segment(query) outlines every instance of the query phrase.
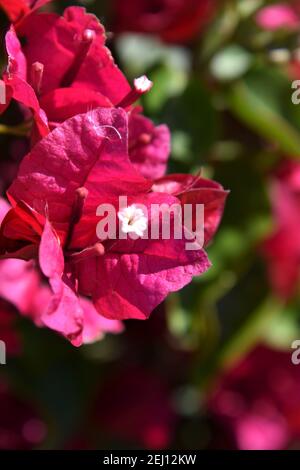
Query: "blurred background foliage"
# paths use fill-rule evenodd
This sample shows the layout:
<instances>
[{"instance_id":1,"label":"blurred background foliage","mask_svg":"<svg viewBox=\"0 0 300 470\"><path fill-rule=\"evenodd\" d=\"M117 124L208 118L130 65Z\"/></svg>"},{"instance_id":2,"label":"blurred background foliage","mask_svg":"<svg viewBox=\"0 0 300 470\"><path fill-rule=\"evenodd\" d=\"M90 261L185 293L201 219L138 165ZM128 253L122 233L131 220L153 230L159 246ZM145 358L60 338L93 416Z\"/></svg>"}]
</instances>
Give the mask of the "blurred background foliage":
<instances>
[{"instance_id":1,"label":"blurred background foliage","mask_svg":"<svg viewBox=\"0 0 300 470\"><path fill-rule=\"evenodd\" d=\"M265 261L261 254L261 244L274 228L269 189L269 176L284 156L297 160L300 155L300 107L291 103L291 76L284 53L290 54L299 47L299 31L284 29L274 31L262 30L255 21L256 11L270 2L259 0L231 0L217 3L216 13L200 36L186 45L166 44L155 35L131 33L113 34L113 2L101 0L78 2L72 1L54 1L50 8L60 12L69 5L83 5L101 19L108 32L108 45L129 81L144 73L154 82L153 90L141 99L144 113L156 122L169 124L172 134L172 153L168 171L195 173L201 169L202 174L219 182L230 192L221 226L208 251L213 266L209 271L179 293L170 296L165 304L157 309L147 322L127 321L125 330L121 335L105 337L102 341L76 349L54 333L34 327L30 321L17 317L16 325L22 346L22 355L9 358L7 367L1 367L0 372L9 378L15 392L35 404L47 424L47 437L41 447L48 448L136 448L146 446L180 448L210 448L227 446L226 432L218 430L206 402L220 376L245 357L258 343L291 354L291 342L300 337L300 298L297 294L289 301L280 299L270 287ZM145 421L135 421L135 414L151 413L151 382L143 381L145 389L137 387L131 391L134 397L127 401L126 384L110 386L121 427L126 407L133 421L128 420L128 429L136 425L137 432L109 432L110 427L102 416L95 425L93 405L96 396L108 386L112 377L132 368L160 376L168 390L169 403L176 418L170 425L170 441L140 441L138 429ZM1 136L1 159L13 143L10 136ZM16 110L11 110L8 121L15 126L20 122ZM7 26L7 19L1 14L2 38ZM2 64L6 60L2 47Z\"/></svg>"}]
</instances>

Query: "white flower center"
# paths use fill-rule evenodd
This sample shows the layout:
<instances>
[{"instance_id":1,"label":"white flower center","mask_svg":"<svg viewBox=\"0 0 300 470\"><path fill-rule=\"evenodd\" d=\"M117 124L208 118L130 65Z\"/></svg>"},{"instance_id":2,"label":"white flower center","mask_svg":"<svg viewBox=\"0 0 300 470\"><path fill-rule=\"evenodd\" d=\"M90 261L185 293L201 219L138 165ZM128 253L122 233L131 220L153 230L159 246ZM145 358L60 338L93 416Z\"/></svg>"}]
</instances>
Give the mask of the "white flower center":
<instances>
[{"instance_id":1,"label":"white flower center","mask_svg":"<svg viewBox=\"0 0 300 470\"><path fill-rule=\"evenodd\" d=\"M136 90L137 91L142 94L149 92L153 85L153 82L148 79L146 75L144 75L140 77L135 79L134 82L134 86Z\"/></svg>"},{"instance_id":2,"label":"white flower center","mask_svg":"<svg viewBox=\"0 0 300 470\"><path fill-rule=\"evenodd\" d=\"M148 221L142 209L133 204L133 205L124 208L118 212L118 217L121 223L121 229L123 233L133 233L141 237L142 237L144 233L148 226Z\"/></svg>"}]
</instances>

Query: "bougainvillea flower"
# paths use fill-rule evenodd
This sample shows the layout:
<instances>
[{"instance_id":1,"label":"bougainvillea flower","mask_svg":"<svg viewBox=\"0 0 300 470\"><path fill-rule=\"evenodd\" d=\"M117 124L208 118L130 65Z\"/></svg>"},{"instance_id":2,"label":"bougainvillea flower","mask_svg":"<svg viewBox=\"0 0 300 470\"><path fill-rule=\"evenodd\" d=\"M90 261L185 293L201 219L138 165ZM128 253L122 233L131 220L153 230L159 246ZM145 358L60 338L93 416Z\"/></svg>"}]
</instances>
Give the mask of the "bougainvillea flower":
<instances>
[{"instance_id":1,"label":"bougainvillea flower","mask_svg":"<svg viewBox=\"0 0 300 470\"><path fill-rule=\"evenodd\" d=\"M12 98L13 98L24 106L32 111L37 127L38 134L42 137L49 132L47 117L40 107L39 102L34 90L27 81L27 74L26 61L21 49L20 43L12 26L6 37L6 44L9 60L7 71L3 77L4 83L6 87L6 101L4 104L0 104L0 113L4 111L8 106Z\"/></svg>"},{"instance_id":2,"label":"bougainvillea flower","mask_svg":"<svg viewBox=\"0 0 300 470\"><path fill-rule=\"evenodd\" d=\"M20 22L24 18L31 13L42 7L44 5L53 0L0 0L0 9L2 8L5 12L11 22L16 23Z\"/></svg>"},{"instance_id":3,"label":"bougainvillea flower","mask_svg":"<svg viewBox=\"0 0 300 470\"><path fill-rule=\"evenodd\" d=\"M125 32L129 31L159 35L165 42L180 43L187 42L195 38L212 16L215 2L211 0L130 0L125 2L121 0L114 0L114 25L113 30L117 32Z\"/></svg>"},{"instance_id":4,"label":"bougainvillea flower","mask_svg":"<svg viewBox=\"0 0 300 470\"><path fill-rule=\"evenodd\" d=\"M93 408L93 419L98 427L113 437L117 438L125 443L129 443L150 449L166 449L170 444L176 420L176 414L172 409L170 392L163 378L156 373L136 367L129 367L125 369L116 371L106 382L99 394Z\"/></svg>"},{"instance_id":5,"label":"bougainvillea flower","mask_svg":"<svg viewBox=\"0 0 300 470\"><path fill-rule=\"evenodd\" d=\"M4 325L8 325L8 321L13 322L14 316L9 309L9 304L15 307L21 314L30 318L34 321L37 326L46 326L63 335L72 341L74 345L78 346L83 344L94 342L100 339L107 333L119 333L123 330L123 326L119 321L109 320L100 315L89 300L80 297L78 302L76 297L76 306L78 303L78 310L74 310L74 314L64 317L62 309L56 309L57 298L52 293L48 285L42 281L41 274L33 261L25 261L18 259L5 259L0 262L0 307L0 323ZM8 212L10 207L6 201L0 198L0 223ZM10 329L10 341L11 347L15 333ZM1 303L1 299L7 301Z\"/></svg>"},{"instance_id":6,"label":"bougainvillea flower","mask_svg":"<svg viewBox=\"0 0 300 470\"><path fill-rule=\"evenodd\" d=\"M33 449L42 444L45 439L47 432L47 428L45 422L39 415L34 407L29 403L12 392L8 383L2 377L0 380L0 400L1 404L0 425L0 450L28 450Z\"/></svg>"},{"instance_id":7,"label":"bougainvillea flower","mask_svg":"<svg viewBox=\"0 0 300 470\"><path fill-rule=\"evenodd\" d=\"M160 178L165 175L169 155L171 150L170 145L171 138L169 129L166 125L154 126L151 120L136 112L131 112L129 119L129 152L130 158L135 167L139 170L144 177L152 179Z\"/></svg>"},{"instance_id":8,"label":"bougainvillea flower","mask_svg":"<svg viewBox=\"0 0 300 470\"><path fill-rule=\"evenodd\" d=\"M0 0L0 8L4 10L8 17L9 17L10 21L15 22L20 18L29 12L29 6L27 1L25 0Z\"/></svg>"},{"instance_id":9,"label":"bougainvillea flower","mask_svg":"<svg viewBox=\"0 0 300 470\"><path fill-rule=\"evenodd\" d=\"M300 243L299 239L300 217L300 167L299 163L292 161L285 161L271 178L271 199L273 210L274 223L275 225L273 233L267 238L262 247L262 251L267 263L270 281L274 291L282 298L288 299L294 295L299 281L300 273Z\"/></svg>"},{"instance_id":10,"label":"bougainvillea flower","mask_svg":"<svg viewBox=\"0 0 300 470\"><path fill-rule=\"evenodd\" d=\"M272 350L262 345L254 349L246 358L242 360L232 369L219 379L215 389L209 400L209 409L213 416L215 422L225 431L229 441L228 445L243 450L278 450L285 449L300 437L300 407L298 398L300 391L300 369L291 363L291 351Z\"/></svg>"},{"instance_id":11,"label":"bougainvillea flower","mask_svg":"<svg viewBox=\"0 0 300 470\"><path fill-rule=\"evenodd\" d=\"M214 181L199 177L190 175L176 174L172 174L155 181L152 190L154 191L167 193L177 197L180 201L182 205L189 204L203 204L205 208L204 213L205 220L204 231L205 245L207 245L216 233L222 217L227 196L229 191L225 191L221 185Z\"/></svg>"},{"instance_id":12,"label":"bougainvillea flower","mask_svg":"<svg viewBox=\"0 0 300 470\"><path fill-rule=\"evenodd\" d=\"M274 31L281 28L294 29L299 27L300 23L300 4L298 0L289 4L277 4L265 7L260 10L256 16L256 20L260 27L267 30Z\"/></svg>"},{"instance_id":13,"label":"bougainvillea flower","mask_svg":"<svg viewBox=\"0 0 300 470\"><path fill-rule=\"evenodd\" d=\"M23 22L22 27L18 32L18 36L25 39L26 43L22 49L27 63L28 80L35 78L32 83L37 93L41 95L43 100L47 101L47 94L52 93L51 98L55 102L64 99L61 89L66 88L77 89L77 100L81 91L94 93L94 97L99 107L111 104L118 105L130 91L130 87L127 81L114 62L109 51L105 46L105 32L103 27L95 16L86 13L84 8L76 7L71 7L66 9L62 17L52 13L36 13L31 15ZM36 64L41 64L40 70L36 71L35 77L30 77L32 71L36 69ZM65 104L68 100L74 103L74 94L72 98L65 96ZM67 117L74 114L71 112Z\"/></svg>"},{"instance_id":14,"label":"bougainvillea flower","mask_svg":"<svg viewBox=\"0 0 300 470\"><path fill-rule=\"evenodd\" d=\"M128 130L128 114L122 109L102 108L67 120L37 144L21 164L19 174L9 190L9 194L13 207L4 220L1 227L0 242L3 257L15 256L25 258L38 257L42 272L48 278L54 295L53 312L49 316L49 321L70 323L70 336L79 329L78 320L81 308L76 294L81 294L92 298L96 309L107 318L116 319L134 318L146 319L155 307L164 300L169 292L177 291L190 282L193 276L205 272L210 264L203 249L190 251L185 249L185 239L175 239L174 235L170 240L140 238L136 240L105 238L99 239L96 232L97 225L101 219L97 214L98 205L109 203L116 208L120 196L127 196L128 205L142 204L147 208L153 204L164 205L168 208L175 203L180 204L180 199L167 193L151 191L153 182L142 177L131 164L127 154ZM152 223L152 213L148 220L149 228Z\"/></svg>"},{"instance_id":15,"label":"bougainvillea flower","mask_svg":"<svg viewBox=\"0 0 300 470\"><path fill-rule=\"evenodd\" d=\"M21 260L15 259L8 259L0 261L0 298L4 299L9 302L21 312L26 313L30 311L32 299L38 290L40 283L39 276L32 263L27 263ZM9 204L2 198L0 198L0 224L10 209Z\"/></svg>"},{"instance_id":16,"label":"bougainvillea flower","mask_svg":"<svg viewBox=\"0 0 300 470\"><path fill-rule=\"evenodd\" d=\"M66 8L63 16L46 13L31 13L16 31L12 26L6 37L6 44L9 60L8 68L3 78L6 85L6 104L0 107L0 112L5 110L12 98L31 110L37 127L33 136L34 142L67 119L73 116L98 107L109 107L120 106L133 113L129 123L130 131L130 150L133 160L144 176L153 178L163 176L170 150L170 136L166 126L155 127L150 120L138 113L137 109L133 110L131 106L140 96L151 88L152 84L145 76L135 80L132 90L124 76L115 64L110 52L105 45L105 31L95 16L86 13L84 8L76 7ZM21 45L19 37L24 45Z\"/></svg>"}]
</instances>

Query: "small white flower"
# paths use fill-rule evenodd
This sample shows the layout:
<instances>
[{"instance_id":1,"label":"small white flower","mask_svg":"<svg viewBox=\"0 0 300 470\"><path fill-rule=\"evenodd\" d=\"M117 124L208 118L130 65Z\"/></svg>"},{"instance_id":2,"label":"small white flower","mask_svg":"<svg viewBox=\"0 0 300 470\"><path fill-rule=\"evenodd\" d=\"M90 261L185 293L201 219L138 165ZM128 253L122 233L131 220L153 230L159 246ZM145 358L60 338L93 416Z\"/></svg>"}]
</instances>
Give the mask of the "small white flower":
<instances>
[{"instance_id":1,"label":"small white flower","mask_svg":"<svg viewBox=\"0 0 300 470\"><path fill-rule=\"evenodd\" d=\"M123 209L118 212L118 217L121 223L121 229L123 233L133 233L141 237L142 237L148 226L148 221L142 209L133 204Z\"/></svg>"}]
</instances>

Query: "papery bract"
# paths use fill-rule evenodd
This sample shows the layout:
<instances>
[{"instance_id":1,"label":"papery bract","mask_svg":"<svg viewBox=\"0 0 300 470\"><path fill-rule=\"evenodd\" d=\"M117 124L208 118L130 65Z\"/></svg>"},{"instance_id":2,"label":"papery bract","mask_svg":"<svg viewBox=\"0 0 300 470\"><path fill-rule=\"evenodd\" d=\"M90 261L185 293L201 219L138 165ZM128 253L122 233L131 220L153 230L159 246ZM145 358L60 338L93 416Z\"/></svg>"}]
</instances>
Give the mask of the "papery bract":
<instances>
[{"instance_id":1,"label":"papery bract","mask_svg":"<svg viewBox=\"0 0 300 470\"><path fill-rule=\"evenodd\" d=\"M16 21L27 13L29 12L29 8L28 3L26 0L0 0L0 8L2 8L5 12L11 21L14 22Z\"/></svg>"},{"instance_id":2,"label":"papery bract","mask_svg":"<svg viewBox=\"0 0 300 470\"><path fill-rule=\"evenodd\" d=\"M0 112L5 110L12 98L13 98L32 111L36 126L32 134L33 143L70 117L98 107L113 107L119 105L131 112L130 106L152 83L140 80L146 88L140 87L140 82L135 83L138 91L132 90L124 76L115 64L111 54L105 45L105 30L95 16L86 13L84 9L79 7L71 7L66 9L63 16L46 13L32 13L22 21L16 32L12 26L6 37L6 44L9 60L8 69L3 78L6 85L7 104L0 106ZM139 115L135 109L129 122L130 134L130 155L132 150L132 158L136 165L145 176L153 178L163 175L170 150L170 136L166 126L155 127L150 120ZM21 48L19 37L25 44Z\"/></svg>"},{"instance_id":3,"label":"papery bract","mask_svg":"<svg viewBox=\"0 0 300 470\"><path fill-rule=\"evenodd\" d=\"M63 315L74 318L74 335L76 336L76 317L80 317L75 292L90 296L99 312L110 319L147 318L151 312L170 292L178 290L191 281L193 275L200 274L208 269L209 262L203 250L185 251L185 240L162 240L142 239L134 241L120 240L98 240L96 236L97 217L96 212L99 204L108 202L116 206L119 196L127 195L130 204L141 203L147 206L164 203L168 206L179 200L174 196L160 192L151 192L152 182L145 179L134 169L127 156L128 116L124 110L107 108L93 111L70 119L57 128L40 142L22 162L18 177L9 190L9 194L13 201L22 201L40 221L45 218L43 233L38 239L40 267L49 280L55 297L54 307L58 308L63 301L63 312L57 316L58 321L65 322ZM23 229L25 246L31 246L37 235L38 230L31 234L32 226ZM7 224L13 225L20 220L10 222L9 213L2 225L2 233L7 236ZM27 212L18 210L17 215L26 224ZM7 250L3 237L2 253ZM64 267L62 253L64 253Z\"/></svg>"},{"instance_id":4,"label":"papery bract","mask_svg":"<svg viewBox=\"0 0 300 470\"><path fill-rule=\"evenodd\" d=\"M53 0L0 0L0 7L4 10L11 22L16 23L20 22L28 15L40 8L44 5L48 3Z\"/></svg>"},{"instance_id":5,"label":"papery bract","mask_svg":"<svg viewBox=\"0 0 300 470\"><path fill-rule=\"evenodd\" d=\"M171 138L169 129L166 125L154 126L151 120L137 113L133 112L129 118L129 152L130 158L135 167L140 171L143 176L153 179L160 178L165 175L169 155L171 150L170 145Z\"/></svg>"},{"instance_id":6,"label":"papery bract","mask_svg":"<svg viewBox=\"0 0 300 470\"><path fill-rule=\"evenodd\" d=\"M117 321L108 320L97 313L90 301L86 299L77 297L70 288L60 280L64 269L64 262L60 246L47 220L46 220L40 243L40 265L43 272L49 279L52 291L47 284L43 283L41 275L33 262L16 259L7 259L0 261L0 297L14 306L21 314L30 318L39 326L46 326L62 334L79 346L83 343L90 343L100 339L108 332L119 333L123 330L122 324ZM10 206L5 200L0 198L0 223L10 210ZM1 310L0 321L7 323L8 319L8 307L4 303ZM11 320L14 320L11 313Z\"/></svg>"},{"instance_id":7,"label":"papery bract","mask_svg":"<svg viewBox=\"0 0 300 470\"><path fill-rule=\"evenodd\" d=\"M205 245L207 245L213 237L217 230L222 217L227 196L229 191L225 191L222 186L214 181L200 177L189 175L177 174L173 174L157 180L151 189L156 192L164 192L175 196L179 199L182 206L189 204L193 206L197 204L204 204L204 216L205 220L204 227L204 231Z\"/></svg>"}]
</instances>

